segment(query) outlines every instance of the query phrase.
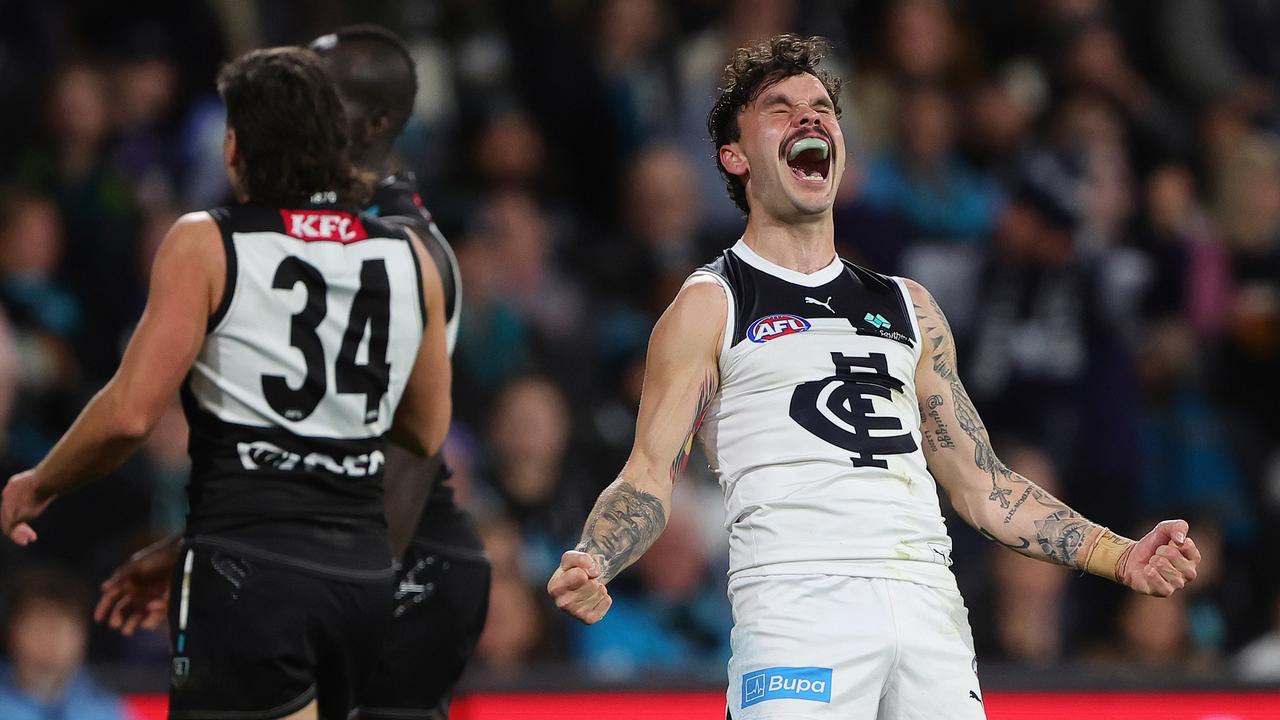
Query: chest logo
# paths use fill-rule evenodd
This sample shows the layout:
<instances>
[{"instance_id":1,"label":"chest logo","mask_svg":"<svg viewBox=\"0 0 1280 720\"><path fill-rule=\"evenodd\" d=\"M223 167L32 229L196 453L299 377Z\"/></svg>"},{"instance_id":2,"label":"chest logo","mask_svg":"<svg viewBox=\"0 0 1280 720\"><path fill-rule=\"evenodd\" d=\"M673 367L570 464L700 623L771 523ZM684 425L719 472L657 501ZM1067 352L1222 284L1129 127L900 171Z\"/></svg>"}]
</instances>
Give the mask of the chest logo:
<instances>
[{"instance_id":1,"label":"chest logo","mask_svg":"<svg viewBox=\"0 0 1280 720\"><path fill-rule=\"evenodd\" d=\"M871 398L891 399L894 392L903 393L906 385L890 373L886 354L872 353L866 356L848 356L837 352L830 355L835 369L834 374L823 379L799 384L793 393L789 409L789 416L805 430L828 443L849 452L853 467L888 468L885 456L910 453L918 449L911 432L906 432L898 416L877 414Z\"/></svg>"},{"instance_id":2,"label":"chest logo","mask_svg":"<svg viewBox=\"0 0 1280 720\"><path fill-rule=\"evenodd\" d=\"M812 326L808 320L794 315L786 314L776 314L765 316L754 321L747 329L747 336L752 342L761 343L788 335L808 331Z\"/></svg>"},{"instance_id":3,"label":"chest logo","mask_svg":"<svg viewBox=\"0 0 1280 720\"><path fill-rule=\"evenodd\" d=\"M811 297L806 296L804 299L806 304L812 304L824 307L834 315L834 311L831 305L832 296L830 296L824 301Z\"/></svg>"}]
</instances>

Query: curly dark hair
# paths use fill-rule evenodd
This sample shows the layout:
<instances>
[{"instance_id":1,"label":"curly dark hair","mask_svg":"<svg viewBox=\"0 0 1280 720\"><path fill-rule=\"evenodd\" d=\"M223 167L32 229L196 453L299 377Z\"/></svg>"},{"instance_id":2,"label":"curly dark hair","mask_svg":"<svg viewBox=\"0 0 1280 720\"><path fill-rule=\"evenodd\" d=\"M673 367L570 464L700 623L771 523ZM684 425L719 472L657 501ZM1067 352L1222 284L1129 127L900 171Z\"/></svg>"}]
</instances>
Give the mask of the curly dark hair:
<instances>
[{"instance_id":1,"label":"curly dark hair","mask_svg":"<svg viewBox=\"0 0 1280 720\"><path fill-rule=\"evenodd\" d=\"M236 133L238 162L249 197L256 202L284 204L300 201L317 192L335 192L341 202L359 204L368 198L372 188L368 178L356 170L349 157L350 142L344 110L333 83L325 71L320 57L312 51L293 46L250 51L231 62L219 72L217 86L227 110L227 123Z\"/></svg>"},{"instance_id":2,"label":"curly dark hair","mask_svg":"<svg viewBox=\"0 0 1280 720\"><path fill-rule=\"evenodd\" d=\"M738 120L740 111L768 88L790 77L807 73L819 79L834 103L836 117L840 116L839 96L842 80L819 68L818 64L830 52L831 43L821 36L802 37L789 33L775 36L763 42L738 48L725 68L719 93L707 119L707 127L715 147L716 164L725 181L729 197L739 209L749 215L745 184L742 179L728 172L719 159L719 148L740 138L741 131Z\"/></svg>"}]
</instances>

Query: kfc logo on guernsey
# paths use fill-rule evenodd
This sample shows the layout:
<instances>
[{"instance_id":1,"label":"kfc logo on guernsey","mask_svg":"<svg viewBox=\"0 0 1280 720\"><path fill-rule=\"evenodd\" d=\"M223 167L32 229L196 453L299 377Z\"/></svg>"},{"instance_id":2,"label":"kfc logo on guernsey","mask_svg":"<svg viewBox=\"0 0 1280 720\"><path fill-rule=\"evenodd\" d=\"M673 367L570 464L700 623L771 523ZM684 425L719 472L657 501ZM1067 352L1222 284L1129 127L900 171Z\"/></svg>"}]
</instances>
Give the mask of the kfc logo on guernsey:
<instances>
[{"instance_id":1,"label":"kfc logo on guernsey","mask_svg":"<svg viewBox=\"0 0 1280 720\"><path fill-rule=\"evenodd\" d=\"M347 212L324 210L281 210L280 211L284 224L286 234L305 241L331 241L346 244L356 242L367 238L367 234L359 218Z\"/></svg>"},{"instance_id":2,"label":"kfc logo on guernsey","mask_svg":"<svg viewBox=\"0 0 1280 720\"><path fill-rule=\"evenodd\" d=\"M747 330L747 336L752 342L761 343L788 335L808 331L811 327L811 323L805 319L791 314L776 314L763 317L752 323Z\"/></svg>"}]
</instances>

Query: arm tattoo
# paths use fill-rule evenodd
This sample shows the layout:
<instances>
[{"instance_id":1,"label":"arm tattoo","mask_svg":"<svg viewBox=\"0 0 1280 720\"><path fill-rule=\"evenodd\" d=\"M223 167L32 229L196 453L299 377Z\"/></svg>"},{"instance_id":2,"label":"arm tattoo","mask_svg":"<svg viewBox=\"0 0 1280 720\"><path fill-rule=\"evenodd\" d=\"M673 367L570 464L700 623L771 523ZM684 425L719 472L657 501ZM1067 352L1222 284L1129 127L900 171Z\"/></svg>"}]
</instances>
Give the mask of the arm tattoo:
<instances>
[{"instance_id":1,"label":"arm tattoo","mask_svg":"<svg viewBox=\"0 0 1280 720\"><path fill-rule=\"evenodd\" d=\"M931 342L933 370L950 385L955 406L954 413L961 429L975 444L975 464L991 477L992 489L989 499L999 503L1003 509L1009 509L1012 490L1001 486L998 481L1001 476L1008 479L1010 472L994 453L987 432L973 403L960 380L956 368L956 355L952 331L936 301L930 296L931 311L916 313ZM915 305L917 311L924 310L921 306Z\"/></svg>"},{"instance_id":2,"label":"arm tattoo","mask_svg":"<svg viewBox=\"0 0 1280 720\"><path fill-rule=\"evenodd\" d=\"M1026 531L1034 527L1036 546L1032 547L1028 539L1019 536L1020 545L1003 544L1031 557L1048 560L1063 565L1079 567L1083 560L1080 556L1082 548L1093 531L1100 527L1084 518L1064 503L1031 481L1019 474L1011 472L1008 480L1010 496L1014 487L1021 487L1020 494L1003 518L1003 525L1013 525L1016 517L1025 505L1035 513L1031 527L1025 526L1025 520L1015 526ZM983 528L982 533L987 537L995 539L991 533Z\"/></svg>"},{"instance_id":3,"label":"arm tattoo","mask_svg":"<svg viewBox=\"0 0 1280 720\"><path fill-rule=\"evenodd\" d=\"M602 556L605 561L599 581L608 582L649 548L665 528L667 518L661 499L637 488L627 481L619 479L602 493L588 519L581 539L576 549L581 552Z\"/></svg>"},{"instance_id":4,"label":"arm tattoo","mask_svg":"<svg viewBox=\"0 0 1280 720\"><path fill-rule=\"evenodd\" d=\"M685 468L692 450L694 439L717 389L717 383L715 375L711 372L707 371L699 388L699 395L694 418L679 450L670 467L670 479L674 482Z\"/></svg>"},{"instance_id":5,"label":"arm tattoo","mask_svg":"<svg viewBox=\"0 0 1280 720\"><path fill-rule=\"evenodd\" d=\"M1087 539L1099 526L1085 519L1065 504L1026 478L1010 470L995 454L986 429L956 370L956 353L951 329L937 301L929 296L930 309L915 305L921 326L930 339L933 370L950 385L954 406L954 415L961 429L974 443L974 463L991 478L991 491L987 499L1005 511L1002 524L1012 526L1004 535L1014 534L1017 543L1006 542L986 528L977 528L984 536L1027 556L1070 566L1080 566L1080 552ZM946 403L941 396L931 395L926 402L928 417L934 424L936 437L951 440L936 408ZM1031 525L1014 520L1025 507L1035 508L1038 512ZM955 449L957 445L938 442L941 447ZM1027 536L1033 528L1035 545Z\"/></svg>"},{"instance_id":6,"label":"arm tattoo","mask_svg":"<svg viewBox=\"0 0 1280 720\"><path fill-rule=\"evenodd\" d=\"M605 560L599 581L606 583L641 556L656 541L668 522L661 498L638 488L623 478L619 478L601 494L588 518L577 551L600 556ZM670 478L673 484L687 463L694 439L718 386L717 375L709 370L701 381L695 412L684 440L670 467Z\"/></svg>"}]
</instances>

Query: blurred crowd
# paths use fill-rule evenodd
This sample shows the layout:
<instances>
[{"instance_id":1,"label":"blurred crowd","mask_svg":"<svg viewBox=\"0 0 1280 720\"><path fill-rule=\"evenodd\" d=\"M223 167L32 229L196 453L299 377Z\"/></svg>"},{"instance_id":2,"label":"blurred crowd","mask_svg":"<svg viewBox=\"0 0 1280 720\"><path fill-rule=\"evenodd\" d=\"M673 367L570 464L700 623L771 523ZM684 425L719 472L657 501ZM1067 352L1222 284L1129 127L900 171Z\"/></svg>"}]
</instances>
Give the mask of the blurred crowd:
<instances>
[{"instance_id":1,"label":"blurred crowd","mask_svg":"<svg viewBox=\"0 0 1280 720\"><path fill-rule=\"evenodd\" d=\"M1274 553L1280 534L1280 61L1280 3L1255 0L1034 0L554 0L93 2L12 0L0 3L0 345L0 471L5 477L38 461L115 366L145 297L147 269L160 237L180 213L228 201L221 155L222 111L211 82L223 59L260 45L303 43L349 21L378 21L406 37L419 68L418 108L396 150L457 253L464 279L463 321L455 359L455 422L446 445L458 494L477 517L495 569L490 618L476 657L477 671L512 675L553 662L609 677L723 665L730 619L724 594L727 544L718 487L697 455L678 489L671 524L654 549L611 586L616 602L604 622L587 630L558 618L541 590L561 551L572 546L595 496L618 472L631 443L649 329L689 272L737 239L745 221L725 196L704 124L721 71L733 47L786 30L828 36L836 46L829 68L847 78L841 102L850 163L835 212L837 243L847 259L930 286L958 332L962 375L1005 460L1098 522L1138 535L1159 518L1185 516L1205 557L1201 578L1172 600L1146 599L994 547L949 513L957 575L967 599L981 659L1045 667L1070 662L1129 671L1280 681L1280 598ZM15 589L31 567L91 586L140 545L183 526L186 429L177 405L142 453L111 478L54 505L33 550L0 549L0 580ZM99 632L90 645L95 660L117 663L163 659L168 641L152 633L125 640ZM3 610L11 628L42 617L14 599ZM22 660L22 631L8 633L10 662ZM9 669L0 683L20 683L25 674Z\"/></svg>"}]
</instances>

